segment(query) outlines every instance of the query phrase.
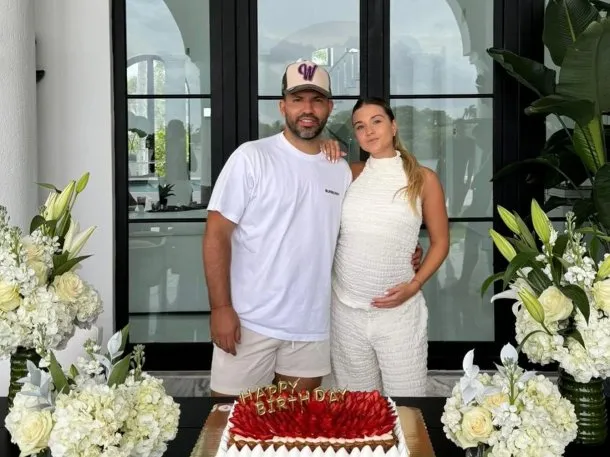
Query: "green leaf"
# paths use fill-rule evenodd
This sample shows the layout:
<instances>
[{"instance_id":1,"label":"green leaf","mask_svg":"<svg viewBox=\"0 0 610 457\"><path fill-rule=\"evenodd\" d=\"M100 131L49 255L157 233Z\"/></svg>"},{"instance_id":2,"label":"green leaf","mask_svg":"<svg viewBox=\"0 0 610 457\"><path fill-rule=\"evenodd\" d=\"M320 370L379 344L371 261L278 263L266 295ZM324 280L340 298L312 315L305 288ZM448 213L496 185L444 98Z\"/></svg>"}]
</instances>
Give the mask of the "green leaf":
<instances>
[{"instance_id":1,"label":"green leaf","mask_svg":"<svg viewBox=\"0 0 610 457\"><path fill-rule=\"evenodd\" d=\"M524 337L520 344L516 347L517 352L521 352L523 347L528 339L532 336L537 333L546 333L545 331L541 330L536 330L532 332L531 332Z\"/></svg>"},{"instance_id":2,"label":"green leaf","mask_svg":"<svg viewBox=\"0 0 610 457\"><path fill-rule=\"evenodd\" d=\"M596 116L587 124L583 126L577 125L574 130L573 140L574 150L577 155L588 169L594 173L606 162L601 127L601 121L599 116Z\"/></svg>"},{"instance_id":3,"label":"green leaf","mask_svg":"<svg viewBox=\"0 0 610 457\"><path fill-rule=\"evenodd\" d=\"M114 365L108 378L108 386L112 387L114 385L120 385L124 383L127 377L129 370L130 359L131 355L127 355Z\"/></svg>"},{"instance_id":4,"label":"green leaf","mask_svg":"<svg viewBox=\"0 0 610 457\"><path fill-rule=\"evenodd\" d=\"M487 53L506 70L508 74L515 78L519 82L533 91L541 97L555 92L556 72L541 63L535 61L518 55L510 51L494 48L488 48Z\"/></svg>"},{"instance_id":5,"label":"green leaf","mask_svg":"<svg viewBox=\"0 0 610 457\"><path fill-rule=\"evenodd\" d=\"M542 206L543 210L548 213L557 208L565 206L571 206L571 200L563 197L553 196L546 200Z\"/></svg>"},{"instance_id":6,"label":"green leaf","mask_svg":"<svg viewBox=\"0 0 610 457\"><path fill-rule=\"evenodd\" d=\"M63 264L68 260L69 253L68 252L60 254L57 254L53 256L53 268L56 269Z\"/></svg>"},{"instance_id":7,"label":"green leaf","mask_svg":"<svg viewBox=\"0 0 610 457\"><path fill-rule=\"evenodd\" d=\"M576 225L579 226L581 225L590 218L595 216L596 210L595 206L591 198L587 199L582 199L575 202L572 209L574 213L576 220Z\"/></svg>"},{"instance_id":8,"label":"green leaf","mask_svg":"<svg viewBox=\"0 0 610 457\"><path fill-rule=\"evenodd\" d=\"M532 248L522 240L514 238L509 238L508 240L515 248L518 252L524 252L533 253L537 255L539 253L536 249Z\"/></svg>"},{"instance_id":9,"label":"green leaf","mask_svg":"<svg viewBox=\"0 0 610 457\"><path fill-rule=\"evenodd\" d=\"M583 337L582 336L578 330L574 330L574 331L567 335L566 337L568 338L572 338L574 339L581 344L584 349L586 349L586 348Z\"/></svg>"},{"instance_id":10,"label":"green leaf","mask_svg":"<svg viewBox=\"0 0 610 457\"><path fill-rule=\"evenodd\" d=\"M77 368L72 364L69 371L70 375L72 378L76 378L76 375L77 377L79 373Z\"/></svg>"},{"instance_id":11,"label":"green leaf","mask_svg":"<svg viewBox=\"0 0 610 457\"><path fill-rule=\"evenodd\" d=\"M548 48L553 62L558 66L562 66L567 50L573 44L576 39L591 23L599 18L598 12L589 0L550 0L545 11L543 35L543 42Z\"/></svg>"},{"instance_id":12,"label":"green leaf","mask_svg":"<svg viewBox=\"0 0 610 457\"><path fill-rule=\"evenodd\" d=\"M519 252L510 262L505 271L503 277L503 289L506 289L510 281L514 279L520 269L526 266L533 266L532 264L537 254L528 252Z\"/></svg>"},{"instance_id":13,"label":"green leaf","mask_svg":"<svg viewBox=\"0 0 610 457\"><path fill-rule=\"evenodd\" d=\"M53 276L59 276L66 272L71 270L73 267L86 258L90 257L90 255L84 255L86 256L81 256L70 259L61 264L56 268L54 268L53 272Z\"/></svg>"},{"instance_id":14,"label":"green leaf","mask_svg":"<svg viewBox=\"0 0 610 457\"><path fill-rule=\"evenodd\" d=\"M30 224L30 229L29 233L31 234L32 233L41 226L45 224L46 223L46 219L40 215L37 215L32 218L32 220Z\"/></svg>"},{"instance_id":15,"label":"green leaf","mask_svg":"<svg viewBox=\"0 0 610 457\"><path fill-rule=\"evenodd\" d=\"M588 125L590 121L594 118L596 114L594 102L587 100L569 98L561 95L550 95L535 101L530 106L525 109L526 114L531 115L544 114L542 115L554 114L571 118L580 125Z\"/></svg>"},{"instance_id":16,"label":"green leaf","mask_svg":"<svg viewBox=\"0 0 610 457\"><path fill-rule=\"evenodd\" d=\"M41 187L49 189L54 191L57 193L62 193L60 192L62 191L52 184L46 183L39 183L37 182L36 184Z\"/></svg>"},{"instance_id":17,"label":"green leaf","mask_svg":"<svg viewBox=\"0 0 610 457\"><path fill-rule=\"evenodd\" d=\"M542 292L553 284L545 273L541 270L539 266L535 266L529 274L527 278L530 285L539 296Z\"/></svg>"},{"instance_id":18,"label":"green leaf","mask_svg":"<svg viewBox=\"0 0 610 457\"><path fill-rule=\"evenodd\" d=\"M564 267L563 263L559 261L557 257L553 256L551 260L551 274L553 278L553 283L557 285L561 284L561 280L563 276L564 272Z\"/></svg>"},{"instance_id":19,"label":"green leaf","mask_svg":"<svg viewBox=\"0 0 610 457\"><path fill-rule=\"evenodd\" d=\"M597 236L594 236L591 240L589 244L589 254L594 261L598 261L601 257L599 252L602 252L602 244L600 240Z\"/></svg>"},{"instance_id":20,"label":"green leaf","mask_svg":"<svg viewBox=\"0 0 610 457\"><path fill-rule=\"evenodd\" d=\"M51 350L50 355L50 359L49 370L55 387L58 393L68 393L70 389L67 379L61 367L55 357L54 353Z\"/></svg>"},{"instance_id":21,"label":"green leaf","mask_svg":"<svg viewBox=\"0 0 610 457\"><path fill-rule=\"evenodd\" d=\"M572 300L573 303L583 315L588 324L590 312L590 305L586 294L583 289L576 285L567 285L565 286L561 286L560 289L562 293Z\"/></svg>"},{"instance_id":22,"label":"green leaf","mask_svg":"<svg viewBox=\"0 0 610 457\"><path fill-rule=\"evenodd\" d=\"M576 230L576 231L583 234L590 234L595 236L605 241L610 241L610 236L606 235L602 232L599 231L592 227L583 227Z\"/></svg>"},{"instance_id":23,"label":"green leaf","mask_svg":"<svg viewBox=\"0 0 610 457\"><path fill-rule=\"evenodd\" d=\"M481 287L481 296L482 298L485 294L485 293L491 284L492 284L496 281L502 278L504 274L504 272L498 272L486 278Z\"/></svg>"},{"instance_id":24,"label":"green leaf","mask_svg":"<svg viewBox=\"0 0 610 457\"><path fill-rule=\"evenodd\" d=\"M598 170L596 174L592 192L594 204L598 214L599 221L605 226L607 230L610 230L610 164L606 164Z\"/></svg>"},{"instance_id":25,"label":"green leaf","mask_svg":"<svg viewBox=\"0 0 610 457\"><path fill-rule=\"evenodd\" d=\"M556 93L569 99L589 100L597 105L596 113L610 111L610 86L607 81L610 74L610 21L605 19L599 22L594 21L579 35L574 44L567 49L559 76Z\"/></svg>"},{"instance_id":26,"label":"green leaf","mask_svg":"<svg viewBox=\"0 0 610 457\"><path fill-rule=\"evenodd\" d=\"M538 252L537 246L534 238L530 230L521 217L517 214L515 214L515 218L520 230L520 236L523 240L533 251Z\"/></svg>"},{"instance_id":27,"label":"green leaf","mask_svg":"<svg viewBox=\"0 0 610 457\"><path fill-rule=\"evenodd\" d=\"M120 348L120 351L124 351L128 340L129 328L129 324L126 324L121 330L121 334L122 340Z\"/></svg>"},{"instance_id":28,"label":"green leaf","mask_svg":"<svg viewBox=\"0 0 610 457\"><path fill-rule=\"evenodd\" d=\"M563 256L566 247L568 242L569 238L567 234L560 234L562 235L558 235L557 239L553 248L553 254L559 257Z\"/></svg>"}]
</instances>

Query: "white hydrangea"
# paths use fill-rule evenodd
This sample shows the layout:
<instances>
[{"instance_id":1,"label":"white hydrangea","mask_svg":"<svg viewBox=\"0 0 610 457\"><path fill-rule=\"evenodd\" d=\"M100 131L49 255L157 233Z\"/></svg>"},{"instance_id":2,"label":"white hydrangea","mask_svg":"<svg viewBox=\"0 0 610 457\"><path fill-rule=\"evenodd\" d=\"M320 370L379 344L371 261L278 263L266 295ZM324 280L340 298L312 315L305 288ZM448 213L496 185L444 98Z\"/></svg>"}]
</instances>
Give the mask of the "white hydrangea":
<instances>
[{"instance_id":1,"label":"white hydrangea","mask_svg":"<svg viewBox=\"0 0 610 457\"><path fill-rule=\"evenodd\" d=\"M57 396L53 417L55 422L49 441L49 448L53 457L78 457L90 455L103 455L107 450L118 456L129 456L133 447L130 442L124 442L123 438L122 429L127 418L131 407L129 397L123 390L100 384L87 384L76 390L72 390L68 395L62 394Z\"/></svg>"},{"instance_id":2,"label":"white hydrangea","mask_svg":"<svg viewBox=\"0 0 610 457\"><path fill-rule=\"evenodd\" d=\"M180 412L178 404L166 394L161 380L144 373L142 380L136 382L133 376L129 376L122 388L131 396L131 404L130 413L124 425L124 440L133 444L132 457L161 457L167 448L166 443L176 437Z\"/></svg>"},{"instance_id":3,"label":"white hydrangea","mask_svg":"<svg viewBox=\"0 0 610 457\"><path fill-rule=\"evenodd\" d=\"M542 375L525 374L515 363L507 363L493 377L477 375L480 385L479 391L475 398L466 404L462 395L462 384L458 383L453 389L452 394L446 401L441 421L446 436L458 446L464 448L473 446L477 443L485 443L489 448L486 455L500 457L528 456L535 457L543 456L554 457L563 455L566 446L576 437L577 431L576 417L573 405L567 400L562 398L556 385ZM487 436L477 437L473 443L465 422L464 413L474 408L485 408L491 413L493 428Z\"/></svg>"},{"instance_id":4,"label":"white hydrangea","mask_svg":"<svg viewBox=\"0 0 610 457\"><path fill-rule=\"evenodd\" d=\"M0 206L0 358L7 358L19 347L34 348L42 355L53 349L63 349L68 341L73 335L76 327L88 328L96 321L103 309L99 294L92 286L81 280L74 271L68 272L75 284L79 285L79 296L74 300L61 299L49 277L53 270L53 256L60 252L58 238L46 236L40 228L25 237L18 228L9 225L6 209Z\"/></svg>"},{"instance_id":5,"label":"white hydrangea","mask_svg":"<svg viewBox=\"0 0 610 457\"><path fill-rule=\"evenodd\" d=\"M37 367L28 361L28 375L20 392L16 395L14 404L6 418L6 425L13 441L19 446L22 457L34 456L47 449L53 457L80 457L84 456L109 457L161 457L167 449L167 443L176 437L180 413L179 405L166 392L162 381L143 371L144 347L138 344L131 354L124 354L124 350L115 344L125 335L122 330L116 333L107 344L108 352L102 355L100 347L92 340L87 340L84 345L86 356L78 358L70 368L56 366L55 369L63 371L69 382L65 390L56 388L47 365L42 363ZM134 367L130 372L122 372L123 360Z\"/></svg>"}]
</instances>

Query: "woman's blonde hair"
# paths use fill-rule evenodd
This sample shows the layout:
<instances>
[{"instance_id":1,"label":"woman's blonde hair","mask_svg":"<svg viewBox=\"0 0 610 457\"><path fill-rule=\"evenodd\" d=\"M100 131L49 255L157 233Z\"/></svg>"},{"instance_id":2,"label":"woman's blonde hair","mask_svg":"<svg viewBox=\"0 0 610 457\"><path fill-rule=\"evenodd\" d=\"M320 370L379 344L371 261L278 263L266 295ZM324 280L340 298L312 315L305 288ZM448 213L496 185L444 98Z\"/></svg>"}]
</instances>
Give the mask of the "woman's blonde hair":
<instances>
[{"instance_id":1,"label":"woman's blonde hair","mask_svg":"<svg viewBox=\"0 0 610 457\"><path fill-rule=\"evenodd\" d=\"M417 211L417 199L421 196L424 182L424 172L422 167L413 154L408 151L406 147L402 144L397 132L394 136L393 145L394 149L398 151L401 158L404 171L407 178L407 185L398 192L403 192L405 196L409 201L413 209ZM393 111L389 105L383 98L371 97L369 98L360 98L356 103L352 111L352 115L363 106L368 105L376 105L382 108L391 121L395 121L395 116Z\"/></svg>"}]
</instances>

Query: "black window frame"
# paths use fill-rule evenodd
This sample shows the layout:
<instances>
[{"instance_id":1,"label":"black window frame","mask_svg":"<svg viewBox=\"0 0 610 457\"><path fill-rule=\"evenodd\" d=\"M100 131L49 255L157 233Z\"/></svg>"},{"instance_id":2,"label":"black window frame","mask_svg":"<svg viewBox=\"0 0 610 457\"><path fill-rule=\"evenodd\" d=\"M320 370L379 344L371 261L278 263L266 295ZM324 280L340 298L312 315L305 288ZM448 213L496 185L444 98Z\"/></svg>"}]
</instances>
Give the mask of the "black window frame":
<instances>
[{"instance_id":1,"label":"black window frame","mask_svg":"<svg viewBox=\"0 0 610 457\"><path fill-rule=\"evenodd\" d=\"M216 180L225 162L240 143L258 138L258 100L266 98L258 96L257 0L210 0L210 34L212 186ZM115 328L121 328L129 322L128 201L127 114L126 0L115 0L112 5L112 46L113 50L115 238L114 317ZM544 120L525 116L524 110L536 97L494 64L493 79L493 172L510 163L537 155L545 141ZM390 0L360 0L360 41L361 95L389 97L390 73ZM539 61L543 61L542 31L543 27L544 0L493 0L494 4L493 45ZM494 303L494 341L429 341L428 370L460 370L463 354L475 347L477 364L483 369L492 369L498 360L501 347L508 342L514 343L514 319L509 302L501 300ZM212 343L146 343L147 369L159 371L203 371L211 369ZM501 205L521 212L528 211L531 198L542 196L542 189L525 188L516 181L493 183L494 207ZM507 263L494 249L494 271L502 271ZM494 210L493 227L502 232L502 222ZM154 98L154 95L142 95L129 98ZM205 223L204 218L185 221ZM154 222L178 222L174 218Z\"/></svg>"}]
</instances>

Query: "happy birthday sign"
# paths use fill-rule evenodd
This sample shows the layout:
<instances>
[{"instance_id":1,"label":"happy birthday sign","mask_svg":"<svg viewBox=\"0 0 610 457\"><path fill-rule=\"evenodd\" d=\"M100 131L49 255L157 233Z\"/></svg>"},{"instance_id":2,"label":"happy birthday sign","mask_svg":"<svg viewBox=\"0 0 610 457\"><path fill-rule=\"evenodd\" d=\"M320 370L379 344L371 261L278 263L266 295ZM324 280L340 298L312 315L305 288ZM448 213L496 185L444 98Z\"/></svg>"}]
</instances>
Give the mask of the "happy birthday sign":
<instances>
[{"instance_id":1,"label":"happy birthday sign","mask_svg":"<svg viewBox=\"0 0 610 457\"><path fill-rule=\"evenodd\" d=\"M248 400L253 401L258 415L263 415L267 413L273 413L284 410L294 410L296 404L302 406L311 401L323 402L327 400L331 403L338 401L343 401L347 390L315 388L312 392L307 391L295 392L298 380L293 382L287 381L279 381L277 385L272 384L264 387L260 387L253 391L249 389L245 392L240 393L239 397L242 404L246 404Z\"/></svg>"}]
</instances>

